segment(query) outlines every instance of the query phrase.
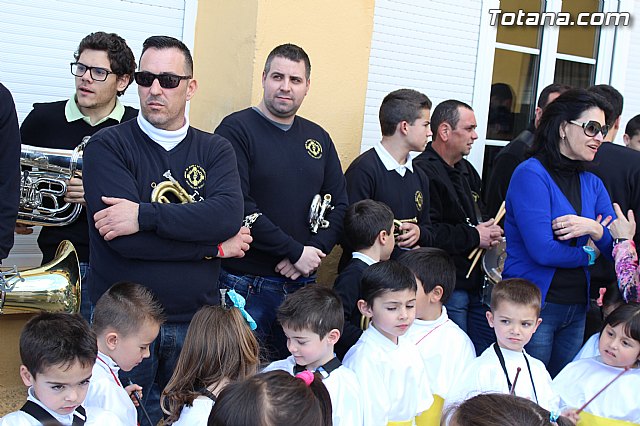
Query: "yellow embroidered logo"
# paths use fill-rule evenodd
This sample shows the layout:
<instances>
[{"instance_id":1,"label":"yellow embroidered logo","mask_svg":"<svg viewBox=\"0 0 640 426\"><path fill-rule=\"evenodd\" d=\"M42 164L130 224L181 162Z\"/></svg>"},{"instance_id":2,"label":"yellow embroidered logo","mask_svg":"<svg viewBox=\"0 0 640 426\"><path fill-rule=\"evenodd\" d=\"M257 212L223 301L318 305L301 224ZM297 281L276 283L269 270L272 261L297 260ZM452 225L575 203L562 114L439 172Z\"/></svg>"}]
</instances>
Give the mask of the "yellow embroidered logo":
<instances>
[{"instance_id":1,"label":"yellow embroidered logo","mask_svg":"<svg viewBox=\"0 0 640 426\"><path fill-rule=\"evenodd\" d=\"M322 147L319 142L313 139L308 139L305 143L305 147L308 153L312 158L316 159L320 159L322 156Z\"/></svg>"},{"instance_id":2,"label":"yellow embroidered logo","mask_svg":"<svg viewBox=\"0 0 640 426\"><path fill-rule=\"evenodd\" d=\"M415 199L416 207L418 211L422 211L423 207L423 201L424 201L422 192L418 190L415 194Z\"/></svg>"},{"instance_id":3,"label":"yellow embroidered logo","mask_svg":"<svg viewBox=\"0 0 640 426\"><path fill-rule=\"evenodd\" d=\"M198 189L204 186L204 183L206 179L206 172L201 166L197 165L191 165L184 171L184 177L187 183L190 187L194 189Z\"/></svg>"}]
</instances>

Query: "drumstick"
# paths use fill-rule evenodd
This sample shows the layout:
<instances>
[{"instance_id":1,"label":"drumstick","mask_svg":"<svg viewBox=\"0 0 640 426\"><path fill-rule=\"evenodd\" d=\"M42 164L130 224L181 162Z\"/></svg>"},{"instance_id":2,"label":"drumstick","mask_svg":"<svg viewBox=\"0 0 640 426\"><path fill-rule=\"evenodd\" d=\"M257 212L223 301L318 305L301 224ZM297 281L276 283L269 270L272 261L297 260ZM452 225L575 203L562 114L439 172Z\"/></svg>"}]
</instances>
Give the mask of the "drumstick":
<instances>
[{"instance_id":1,"label":"drumstick","mask_svg":"<svg viewBox=\"0 0 640 426\"><path fill-rule=\"evenodd\" d=\"M495 217L494 222L496 224L500 222L506 213L505 202L503 201ZM479 250L484 250L478 247L477 247L468 255L468 259L470 260L476 256L477 256Z\"/></svg>"},{"instance_id":2,"label":"drumstick","mask_svg":"<svg viewBox=\"0 0 640 426\"><path fill-rule=\"evenodd\" d=\"M470 275L481 256L484 250L482 249L480 250L478 250L476 256L473 261L469 269L465 278L468 279Z\"/></svg>"},{"instance_id":3,"label":"drumstick","mask_svg":"<svg viewBox=\"0 0 640 426\"><path fill-rule=\"evenodd\" d=\"M582 411L597 397L608 387L625 373L630 369L628 366L608 383L590 399L584 404L576 411L576 414L578 414Z\"/></svg>"},{"instance_id":4,"label":"drumstick","mask_svg":"<svg viewBox=\"0 0 640 426\"><path fill-rule=\"evenodd\" d=\"M515 390L515 386L522 368L518 367L517 370L514 380L509 393L510 395L514 395Z\"/></svg>"}]
</instances>

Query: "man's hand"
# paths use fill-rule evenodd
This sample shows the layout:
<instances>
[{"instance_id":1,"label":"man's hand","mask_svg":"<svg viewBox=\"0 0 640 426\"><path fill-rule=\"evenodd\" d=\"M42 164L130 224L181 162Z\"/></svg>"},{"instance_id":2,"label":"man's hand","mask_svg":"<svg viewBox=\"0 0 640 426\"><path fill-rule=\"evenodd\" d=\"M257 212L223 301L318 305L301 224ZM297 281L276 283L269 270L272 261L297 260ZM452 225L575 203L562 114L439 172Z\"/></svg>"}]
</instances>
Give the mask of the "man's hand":
<instances>
[{"instance_id":1,"label":"man's hand","mask_svg":"<svg viewBox=\"0 0 640 426\"><path fill-rule=\"evenodd\" d=\"M417 224L408 222L403 222L400 227L400 234L396 239L396 243L399 247L406 248L412 248L417 244L420 237L420 229Z\"/></svg>"},{"instance_id":2,"label":"man's hand","mask_svg":"<svg viewBox=\"0 0 640 426\"><path fill-rule=\"evenodd\" d=\"M289 259L286 258L279 262L275 269L275 271L288 278L294 280L300 277L301 275L307 277L313 273L319 266L321 261L326 255L318 248L311 246L304 246L303 252L299 260L294 264L291 263Z\"/></svg>"},{"instance_id":3,"label":"man's hand","mask_svg":"<svg viewBox=\"0 0 640 426\"><path fill-rule=\"evenodd\" d=\"M293 264L288 258L285 258L279 262L276 266L275 271L288 278L292 280L295 280L301 276L301 272L297 270Z\"/></svg>"},{"instance_id":4,"label":"man's hand","mask_svg":"<svg viewBox=\"0 0 640 426\"><path fill-rule=\"evenodd\" d=\"M67 190L64 197L64 202L86 205L84 197L84 191L81 171L77 171L78 176L65 181L67 184Z\"/></svg>"},{"instance_id":5,"label":"man's hand","mask_svg":"<svg viewBox=\"0 0 640 426\"><path fill-rule=\"evenodd\" d=\"M479 223L475 228L479 233L480 238L480 242L479 247L483 249L488 249L492 247L496 246L502 241L503 231L501 227L495 223L495 219L491 219L486 222Z\"/></svg>"},{"instance_id":6,"label":"man's hand","mask_svg":"<svg viewBox=\"0 0 640 426\"><path fill-rule=\"evenodd\" d=\"M110 207L108 207L94 214L95 226L104 240L109 241L117 237L129 235L137 233L139 229L138 217L139 205L131 201L120 198L107 197L103 196L101 200Z\"/></svg>"},{"instance_id":7,"label":"man's hand","mask_svg":"<svg viewBox=\"0 0 640 426\"><path fill-rule=\"evenodd\" d=\"M15 229L15 233L17 234L24 235L28 235L33 233L33 230L32 225L28 225L17 223L16 222Z\"/></svg>"},{"instance_id":8,"label":"man's hand","mask_svg":"<svg viewBox=\"0 0 640 426\"><path fill-rule=\"evenodd\" d=\"M616 202L613 205L617 218L615 221L613 221L609 227L610 232L613 238L626 238L630 240L635 236L636 224L634 214L632 210L628 210L628 218L623 214L620 207Z\"/></svg>"},{"instance_id":9,"label":"man's hand","mask_svg":"<svg viewBox=\"0 0 640 426\"><path fill-rule=\"evenodd\" d=\"M250 244L253 239L250 233L250 229L246 227L242 226L237 234L232 237L221 244L223 255L218 254L218 257L223 258L239 258L244 257L246 251L250 249Z\"/></svg>"}]
</instances>

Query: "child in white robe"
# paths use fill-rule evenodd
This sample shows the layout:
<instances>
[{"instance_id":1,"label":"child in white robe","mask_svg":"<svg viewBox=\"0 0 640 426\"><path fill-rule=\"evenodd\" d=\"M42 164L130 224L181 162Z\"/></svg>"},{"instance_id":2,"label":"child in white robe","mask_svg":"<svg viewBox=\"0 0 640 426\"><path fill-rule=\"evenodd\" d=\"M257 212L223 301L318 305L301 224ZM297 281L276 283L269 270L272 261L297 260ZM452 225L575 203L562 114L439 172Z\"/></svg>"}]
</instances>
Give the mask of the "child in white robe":
<instances>
[{"instance_id":1,"label":"child in white robe","mask_svg":"<svg viewBox=\"0 0 640 426\"><path fill-rule=\"evenodd\" d=\"M491 311L486 313L489 324L495 330L497 341L469 364L465 366L464 371L450 391L444 406L456 404L481 393L493 392L509 394L509 393L530 399L550 412L558 413L558 400L551 388L551 378L543 363L527 354L524 349L541 322L539 315L541 307L541 293L537 286L526 280L513 278L501 281L495 285L491 295Z\"/></svg>"},{"instance_id":2,"label":"child in white robe","mask_svg":"<svg viewBox=\"0 0 640 426\"><path fill-rule=\"evenodd\" d=\"M417 419L417 424L438 424L444 402L448 395L450 386L456 382L463 370L462 366L466 366L476 358L475 348L467 334L448 318L446 307L444 305L455 288L456 270L452 259L444 250L424 247L407 251L398 260L410 269L417 278L416 319L405 335L417 346L424 362L430 381L430 385L435 401L431 408Z\"/></svg>"},{"instance_id":3,"label":"child in white robe","mask_svg":"<svg viewBox=\"0 0 640 426\"><path fill-rule=\"evenodd\" d=\"M131 282L122 282L113 285L99 299L94 309L92 327L97 337L98 353L85 402L85 406L97 406L115 413L119 416L124 424L138 424L137 410L131 398L132 392L138 392L139 398L142 388L136 384L121 383L119 371L130 371L144 359L150 356L149 347L158 335L160 327L164 320L163 308L155 296L147 287Z\"/></svg>"},{"instance_id":4,"label":"child in white robe","mask_svg":"<svg viewBox=\"0 0 640 426\"><path fill-rule=\"evenodd\" d=\"M421 357L415 345L404 336L415 319L416 284L415 277L409 269L395 261L390 260L369 266L363 274L361 282L363 298L357 302L362 314L370 320L370 325L364 332L356 344L346 354L344 364L355 372L360 382L362 393L362 400L365 410L364 425L412 425L416 416L429 409L434 401L429 386L429 379Z\"/></svg>"},{"instance_id":5,"label":"child in white robe","mask_svg":"<svg viewBox=\"0 0 640 426\"><path fill-rule=\"evenodd\" d=\"M226 385L253 375L257 372L259 361L259 345L239 307L203 306L193 317L186 334L184 344L172 376L162 394L160 401L161 407L167 416L164 424L181 425L201 425L206 424L217 396ZM229 297L235 304L236 297L242 297L234 292Z\"/></svg>"},{"instance_id":6,"label":"child in white robe","mask_svg":"<svg viewBox=\"0 0 640 426\"><path fill-rule=\"evenodd\" d=\"M332 290L322 286L312 285L303 288L288 296L278 309L277 318L287 338L287 346L291 354L288 358L271 363L262 371L283 370L293 375L305 370L319 373L330 395L332 407L332 422L334 426L360 426L364 425L360 385L355 373L343 365L334 353L334 346L339 339L344 323L344 312L342 303L338 295Z\"/></svg>"},{"instance_id":7,"label":"child in white robe","mask_svg":"<svg viewBox=\"0 0 640 426\"><path fill-rule=\"evenodd\" d=\"M601 425L627 425L640 423L640 404L637 399L640 388L640 304L631 303L620 306L608 316L600 336L598 357L577 360L567 365L553 381L553 388L561 399L561 405L576 409L581 407L604 387L608 383L623 372L621 376L585 407L580 416L580 426Z\"/></svg>"}]
</instances>

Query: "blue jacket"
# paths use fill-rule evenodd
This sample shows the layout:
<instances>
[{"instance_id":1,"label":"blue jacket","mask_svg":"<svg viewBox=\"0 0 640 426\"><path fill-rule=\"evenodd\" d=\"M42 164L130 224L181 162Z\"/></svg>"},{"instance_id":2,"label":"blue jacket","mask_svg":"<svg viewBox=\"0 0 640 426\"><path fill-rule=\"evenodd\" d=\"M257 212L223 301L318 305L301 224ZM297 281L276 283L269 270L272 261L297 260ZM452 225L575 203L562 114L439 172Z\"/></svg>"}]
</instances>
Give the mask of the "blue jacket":
<instances>
[{"instance_id":1,"label":"blue jacket","mask_svg":"<svg viewBox=\"0 0 640 426\"><path fill-rule=\"evenodd\" d=\"M536 284L540 289L544 301L557 268L572 268L583 267L589 283L588 256L581 248L588 242L588 235L578 237L576 247L570 246L570 241L560 241L555 239L551 225L552 220L565 214L576 214L575 210L539 160L532 158L524 162L516 169L510 182L506 198L505 235L507 239L507 256L502 278L525 278ZM590 172L581 172L580 176L582 207L581 216L594 219L600 214L604 217L610 215L615 218L610 198L601 180ZM605 227L603 237L595 243L602 254L611 258L612 237Z\"/></svg>"}]
</instances>

